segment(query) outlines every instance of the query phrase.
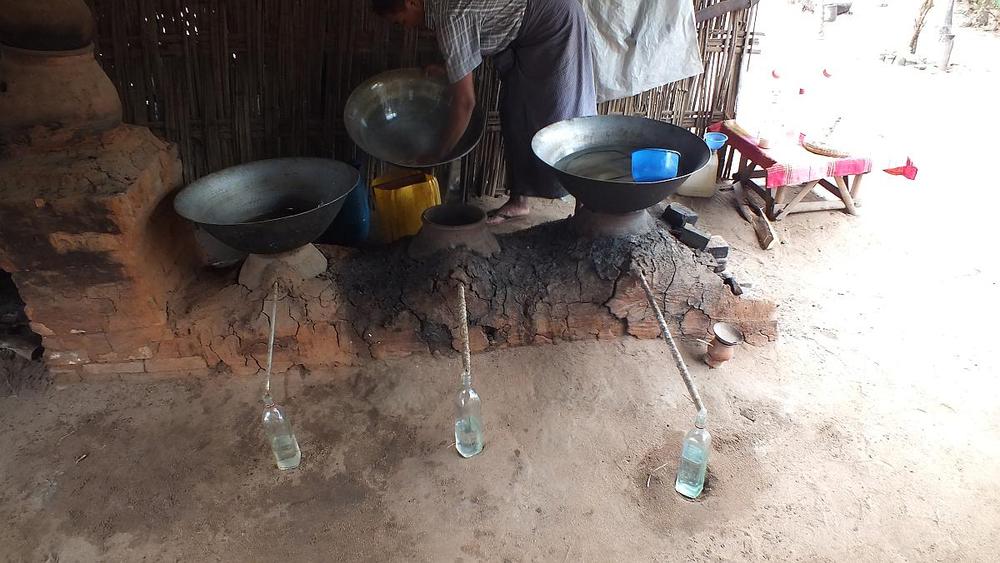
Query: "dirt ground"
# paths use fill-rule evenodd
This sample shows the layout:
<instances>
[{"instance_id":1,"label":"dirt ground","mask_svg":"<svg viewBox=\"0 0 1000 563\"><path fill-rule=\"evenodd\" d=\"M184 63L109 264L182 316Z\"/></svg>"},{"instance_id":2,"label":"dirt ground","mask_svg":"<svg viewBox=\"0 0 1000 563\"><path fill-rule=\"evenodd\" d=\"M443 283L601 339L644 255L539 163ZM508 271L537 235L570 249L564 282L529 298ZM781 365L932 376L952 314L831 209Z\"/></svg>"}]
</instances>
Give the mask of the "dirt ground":
<instances>
[{"instance_id":1,"label":"dirt ground","mask_svg":"<svg viewBox=\"0 0 1000 563\"><path fill-rule=\"evenodd\" d=\"M705 495L692 503L671 490L681 437L694 413L662 341L585 342L505 351L474 356L476 385L484 399L487 445L482 456L462 461L451 446L452 400L458 384L458 357L422 357L337 372L287 376L277 382L277 397L288 407L304 454L296 471L276 471L259 428L259 380L223 377L185 381L54 386L0 399L0 559L14 561L254 560L577 561L628 560L993 561L1000 532L1000 415L996 331L1000 277L992 228L999 208L989 139L975 131L997 130L995 83L998 38L962 28L951 73L891 66L857 55L860 104L901 136L922 171L915 183L875 173L866 182L860 217L828 212L792 216L777 225L784 244L772 252L759 251L751 230L730 210L728 192L706 201L685 201L702 213L702 225L734 244L730 268L753 294L779 301L780 340L769 347L740 349L735 360L715 371L700 363L701 343L683 345L709 408L713 448ZM775 26L799 17L794 9L777 2L766 5L782 17L758 23L779 44ZM836 22L846 37L865 21L861 8ZM560 203L540 209L539 218L565 215L572 204ZM750 71L759 75L768 66L761 56Z\"/></svg>"}]
</instances>

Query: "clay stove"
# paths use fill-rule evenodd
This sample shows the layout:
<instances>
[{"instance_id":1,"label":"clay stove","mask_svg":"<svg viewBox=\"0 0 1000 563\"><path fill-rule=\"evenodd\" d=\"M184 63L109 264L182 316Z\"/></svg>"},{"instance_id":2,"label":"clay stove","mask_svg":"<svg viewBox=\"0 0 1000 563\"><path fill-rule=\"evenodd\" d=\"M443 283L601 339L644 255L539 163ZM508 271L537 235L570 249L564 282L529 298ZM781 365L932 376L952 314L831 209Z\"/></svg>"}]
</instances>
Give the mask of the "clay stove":
<instances>
[{"instance_id":1,"label":"clay stove","mask_svg":"<svg viewBox=\"0 0 1000 563\"><path fill-rule=\"evenodd\" d=\"M428 258L440 252L464 248L484 256L492 256L500 252L500 247L495 236L488 229L486 223L486 214L478 207L466 204L444 204L429 208L422 213L422 228L410 244L408 250L409 256L417 260Z\"/></svg>"},{"instance_id":2,"label":"clay stove","mask_svg":"<svg viewBox=\"0 0 1000 563\"><path fill-rule=\"evenodd\" d=\"M181 185L181 169L175 147L156 138L148 129L122 124L117 94L93 57L88 11L65 9L67 3L83 7L82 0L61 0L57 3L22 2L23 6L45 8L30 33L3 28L3 38L31 37L35 42L1 46L4 84L0 91L0 269L12 273L32 328L44 340L46 363L57 377L68 381L189 374L215 370L241 375L257 374L266 356L269 321L263 306L272 293L264 278L281 277L284 288L278 300L274 372L280 373L296 365L311 369L363 363L372 359L458 349L455 316L448 306L459 282L469 287L470 340L474 350L630 335L656 339L659 330L631 270L640 261L678 333L703 338L715 321L731 321L755 344L776 337L773 304L734 296L710 268L709 259L678 244L663 226L644 213L644 201L608 199L610 207L595 206L578 194L586 209L619 216L609 220L583 210L574 221L556 222L500 237L501 253L469 251L468 245L446 244L446 250L418 260L409 256L408 241L361 251L321 245L309 275L287 275L285 255L260 267L245 264L242 284L235 270L200 270L190 226L174 213L170 194ZM66 26L48 26L56 4ZM593 235L628 232L630 236L580 236L581 229ZM0 15L0 25L11 26L10 12ZM249 268L257 268L257 284L247 279ZM635 192L659 201L665 193ZM40 33L53 40L37 42Z\"/></svg>"},{"instance_id":3,"label":"clay stove","mask_svg":"<svg viewBox=\"0 0 1000 563\"><path fill-rule=\"evenodd\" d=\"M0 198L0 268L12 274L34 331L43 338L47 363L57 375L77 377L84 373L116 371L144 372L191 367L199 363L192 358L177 363L177 354L153 358L159 345L172 339L166 316L167 296L189 277L193 247L189 245L188 231L163 203L167 194L181 184L181 167L174 147L156 138L148 129L121 124L121 108L117 92L94 58L92 16L82 0L50 2L12 2L0 18L5 44L0 45Z\"/></svg>"}]
</instances>

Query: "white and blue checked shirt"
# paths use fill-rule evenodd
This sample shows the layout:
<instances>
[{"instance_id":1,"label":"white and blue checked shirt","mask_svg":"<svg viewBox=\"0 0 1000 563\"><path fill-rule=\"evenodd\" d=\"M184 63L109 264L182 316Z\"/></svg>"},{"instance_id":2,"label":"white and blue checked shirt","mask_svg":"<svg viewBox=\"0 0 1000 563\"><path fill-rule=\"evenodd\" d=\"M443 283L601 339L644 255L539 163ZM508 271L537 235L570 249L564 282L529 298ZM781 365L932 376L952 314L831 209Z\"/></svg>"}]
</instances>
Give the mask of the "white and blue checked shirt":
<instances>
[{"instance_id":1,"label":"white and blue checked shirt","mask_svg":"<svg viewBox=\"0 0 1000 563\"><path fill-rule=\"evenodd\" d=\"M484 56L490 56L503 50L517 37L525 12L527 0L425 0L425 18L427 27L436 31L440 50L444 57L448 78L453 83L459 81L481 64Z\"/></svg>"}]
</instances>

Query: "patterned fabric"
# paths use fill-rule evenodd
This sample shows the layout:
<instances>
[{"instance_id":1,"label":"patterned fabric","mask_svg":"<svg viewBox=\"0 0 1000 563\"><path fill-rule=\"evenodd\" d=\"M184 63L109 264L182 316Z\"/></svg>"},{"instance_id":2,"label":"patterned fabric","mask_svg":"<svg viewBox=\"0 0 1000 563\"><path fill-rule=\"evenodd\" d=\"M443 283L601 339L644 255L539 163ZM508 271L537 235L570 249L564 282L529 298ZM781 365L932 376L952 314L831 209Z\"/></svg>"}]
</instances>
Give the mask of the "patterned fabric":
<instances>
[{"instance_id":1,"label":"patterned fabric","mask_svg":"<svg viewBox=\"0 0 1000 563\"><path fill-rule=\"evenodd\" d=\"M425 18L427 27L436 31L439 47L443 55L449 80L454 83L462 79L481 64L484 56L493 55L509 46L518 35L526 9L527 0L425 0Z\"/></svg>"},{"instance_id":2,"label":"patterned fabric","mask_svg":"<svg viewBox=\"0 0 1000 563\"><path fill-rule=\"evenodd\" d=\"M586 16L578 0L528 0L521 30L510 46L493 57L493 63L501 78L500 102L499 106L509 191L513 195L553 198L561 197L567 194L548 166L541 162L531 149L532 138L541 128L565 119L597 114L592 52Z\"/></svg>"}]
</instances>

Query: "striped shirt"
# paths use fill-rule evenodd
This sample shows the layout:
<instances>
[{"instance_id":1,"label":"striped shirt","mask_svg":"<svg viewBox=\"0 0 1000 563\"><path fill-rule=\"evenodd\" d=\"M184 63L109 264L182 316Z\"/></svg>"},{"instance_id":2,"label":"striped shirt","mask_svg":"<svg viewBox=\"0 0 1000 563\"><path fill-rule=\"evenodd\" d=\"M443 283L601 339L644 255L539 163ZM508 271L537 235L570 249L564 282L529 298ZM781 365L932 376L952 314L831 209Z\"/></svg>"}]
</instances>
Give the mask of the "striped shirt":
<instances>
[{"instance_id":1,"label":"striped shirt","mask_svg":"<svg viewBox=\"0 0 1000 563\"><path fill-rule=\"evenodd\" d=\"M484 56L493 55L508 47L517 36L525 13L527 0L425 0L425 18L427 27L435 30L440 49L444 57L448 78L453 83L459 81L481 64Z\"/></svg>"}]
</instances>

